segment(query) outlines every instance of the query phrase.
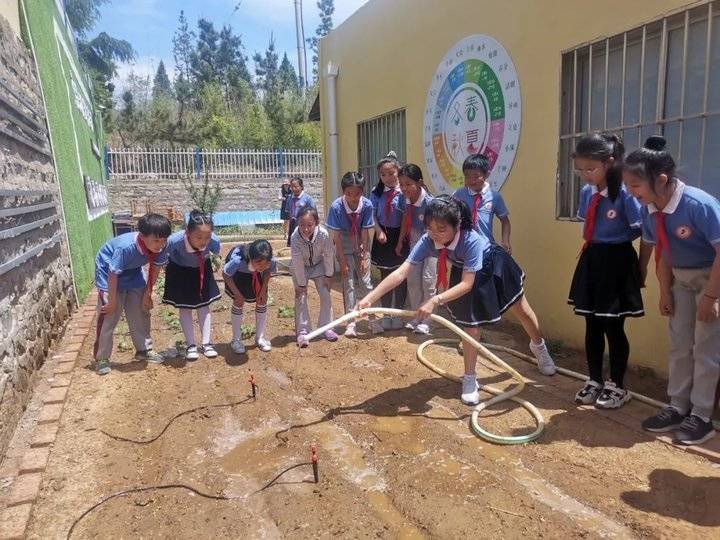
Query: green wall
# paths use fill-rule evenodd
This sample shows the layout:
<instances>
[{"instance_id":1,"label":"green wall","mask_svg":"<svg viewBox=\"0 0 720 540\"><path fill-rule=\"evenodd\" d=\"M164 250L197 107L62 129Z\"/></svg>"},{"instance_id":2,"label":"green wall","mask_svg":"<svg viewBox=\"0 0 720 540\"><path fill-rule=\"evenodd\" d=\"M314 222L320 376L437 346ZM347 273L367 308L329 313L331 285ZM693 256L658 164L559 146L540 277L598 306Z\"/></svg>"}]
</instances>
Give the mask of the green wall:
<instances>
[{"instance_id":1,"label":"green wall","mask_svg":"<svg viewBox=\"0 0 720 540\"><path fill-rule=\"evenodd\" d=\"M34 49L45 100L47 117L68 232L75 285L81 302L93 286L95 253L111 235L110 215L107 211L97 216L89 212L83 176L103 185L107 185L102 156L104 136L100 114L95 106L88 78L77 56L76 45L54 0L20 0L23 35L27 45ZM98 151L98 156L93 149L93 144Z\"/></svg>"}]
</instances>

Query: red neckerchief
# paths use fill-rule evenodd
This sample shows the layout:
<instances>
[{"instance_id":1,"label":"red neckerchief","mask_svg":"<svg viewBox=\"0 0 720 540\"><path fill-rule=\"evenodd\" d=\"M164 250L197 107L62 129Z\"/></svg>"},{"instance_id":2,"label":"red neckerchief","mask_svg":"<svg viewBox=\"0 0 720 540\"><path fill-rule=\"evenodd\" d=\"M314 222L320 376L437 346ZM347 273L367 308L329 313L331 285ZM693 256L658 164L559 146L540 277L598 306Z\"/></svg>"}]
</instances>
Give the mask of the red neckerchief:
<instances>
[{"instance_id":1,"label":"red neckerchief","mask_svg":"<svg viewBox=\"0 0 720 540\"><path fill-rule=\"evenodd\" d=\"M393 188L385 192L384 213L385 225L386 227L390 226L391 221L392 207L392 202L396 194L396 190Z\"/></svg>"},{"instance_id":2,"label":"red neckerchief","mask_svg":"<svg viewBox=\"0 0 720 540\"><path fill-rule=\"evenodd\" d=\"M343 205L346 209L346 215L350 224L350 228L349 235L354 243L358 246L360 245L360 228L359 230L360 212L347 212L346 201ZM360 202L357 209L360 210Z\"/></svg>"},{"instance_id":3,"label":"red neckerchief","mask_svg":"<svg viewBox=\"0 0 720 540\"><path fill-rule=\"evenodd\" d=\"M439 251L439 255L437 265L437 273L436 286L437 290L447 290L448 286L447 265L447 248L441 248Z\"/></svg>"},{"instance_id":4,"label":"red neckerchief","mask_svg":"<svg viewBox=\"0 0 720 540\"><path fill-rule=\"evenodd\" d=\"M405 221L406 234L405 237L409 245L411 237L412 225L412 214L413 204L411 203L406 206Z\"/></svg>"},{"instance_id":5,"label":"red neckerchief","mask_svg":"<svg viewBox=\"0 0 720 540\"><path fill-rule=\"evenodd\" d=\"M596 219L597 210L602 196L601 192L596 192L592 197L590 202L585 220L583 234L584 244L581 251L585 251L592 241Z\"/></svg>"},{"instance_id":6,"label":"red neckerchief","mask_svg":"<svg viewBox=\"0 0 720 540\"><path fill-rule=\"evenodd\" d=\"M157 255L157 253L151 251L147 246L143 240L140 234L138 234L137 239L137 243L140 249L142 255L146 257L148 261L148 264L153 264L154 261Z\"/></svg>"},{"instance_id":7,"label":"red neckerchief","mask_svg":"<svg viewBox=\"0 0 720 540\"><path fill-rule=\"evenodd\" d=\"M478 219L478 210L482 203L482 194L480 193L475 193L474 195L473 214L472 219L473 217L473 225L477 225Z\"/></svg>"},{"instance_id":8,"label":"red neckerchief","mask_svg":"<svg viewBox=\"0 0 720 540\"><path fill-rule=\"evenodd\" d=\"M261 273L253 270L252 275L252 286L255 293L256 299L258 298L262 289L262 280L260 279Z\"/></svg>"},{"instance_id":9,"label":"red neckerchief","mask_svg":"<svg viewBox=\"0 0 720 540\"><path fill-rule=\"evenodd\" d=\"M200 295L202 295L203 290L204 286L205 268L205 257L204 250L195 250L191 253L196 257L198 263L199 273L199 287ZM191 244L189 239L189 235L186 231L186 240L188 245L193 248L192 244Z\"/></svg>"},{"instance_id":10,"label":"red neckerchief","mask_svg":"<svg viewBox=\"0 0 720 540\"><path fill-rule=\"evenodd\" d=\"M671 256L669 242L665 222L666 215L662 210L655 212L656 220L656 230L657 246L655 252L656 267L658 266L661 260L663 251L665 251L668 262L671 266Z\"/></svg>"}]
</instances>

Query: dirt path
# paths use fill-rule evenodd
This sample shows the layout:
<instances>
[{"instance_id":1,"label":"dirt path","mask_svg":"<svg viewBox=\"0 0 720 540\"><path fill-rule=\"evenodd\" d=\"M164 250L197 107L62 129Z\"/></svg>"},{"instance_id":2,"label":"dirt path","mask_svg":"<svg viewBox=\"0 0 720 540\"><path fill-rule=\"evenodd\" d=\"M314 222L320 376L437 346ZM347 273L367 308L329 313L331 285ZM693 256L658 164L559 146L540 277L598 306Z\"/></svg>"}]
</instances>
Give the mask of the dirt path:
<instances>
[{"instance_id":1,"label":"dirt path","mask_svg":"<svg viewBox=\"0 0 720 540\"><path fill-rule=\"evenodd\" d=\"M30 538L64 538L76 517L103 497L128 488L158 484L187 484L200 491L234 500L210 500L180 488L131 494L111 500L86 516L76 527L72 538L246 538L317 537L444 538L547 537L551 538L716 537L720 534L720 468L703 459L680 451L626 426L628 418L643 418L651 409L633 402L624 411L625 424L611 414L577 407L570 401L578 383L559 376L549 379L537 375L531 366L504 356L533 382L522 395L542 409L549 427L539 443L513 447L490 446L472 435L467 425L469 409L459 404L457 386L432 374L415 360L415 339L399 331L371 339L319 341L300 352L293 343L293 319L277 318L279 307L293 305L290 278L273 279L269 329L274 349L266 355L249 346L247 355L237 357L230 350L229 302L215 303L214 336L221 357L188 363L180 357L158 366L133 361L131 352L117 353L113 373L101 379L88 368L78 367L28 532ZM249 395L248 372L253 371L260 387L258 398L230 407L206 408L176 419L154 443L135 444L110 438L101 431L132 439L155 438L172 417L190 408L241 401ZM167 307L154 310L155 341L159 350L173 346L180 333ZM528 430L530 418L518 409L499 415L491 411L484 424L503 434ZM308 462L312 443L318 444L320 484L312 483L312 468L307 463L287 472L263 490L278 473L294 465ZM485 340L526 351L503 326L486 334ZM439 363L459 369L460 359L449 349L432 350ZM480 378L501 387L508 381L503 374L483 368ZM89 359L92 343L87 340L82 354ZM340 312L341 298L335 293L336 313Z\"/></svg>"}]
</instances>

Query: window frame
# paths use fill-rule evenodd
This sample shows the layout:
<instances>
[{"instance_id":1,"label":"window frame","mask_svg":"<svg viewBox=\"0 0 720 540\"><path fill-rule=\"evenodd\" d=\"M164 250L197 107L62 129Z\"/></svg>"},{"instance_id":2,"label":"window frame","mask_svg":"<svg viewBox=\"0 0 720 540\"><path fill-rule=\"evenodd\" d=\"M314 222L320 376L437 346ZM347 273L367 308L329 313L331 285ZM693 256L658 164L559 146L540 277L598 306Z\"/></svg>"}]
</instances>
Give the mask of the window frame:
<instances>
[{"instance_id":1,"label":"window frame","mask_svg":"<svg viewBox=\"0 0 720 540\"><path fill-rule=\"evenodd\" d=\"M572 170L571 151L579 137L605 130L623 135L629 130L635 140L625 140L626 150L637 148L651 132L666 135L668 128L677 129L677 148L670 148L682 174L683 164L683 136L688 121L701 121L698 160L689 162L696 164L697 175L690 179L693 184L703 186L711 175L704 180L708 125L716 116L720 122L720 107L709 111L710 75L714 62L718 62L716 43L713 49L713 39L720 30L720 7L717 1L709 0L688 7L683 7L616 34L603 37L568 48L560 52L560 103L557 170L556 168L556 219L562 221L577 221L576 214L581 183ZM687 113L688 42L691 24L704 23L704 44L702 102L699 111ZM679 83L679 112L668 117L668 73L671 69L669 33L682 28L682 45L679 69L682 73ZM637 122L626 123L628 60L629 45L636 46L638 38L640 45ZM620 43L621 56L619 124L608 126L608 102L610 70L610 59L616 43ZM659 38L657 64L654 119L644 117L645 83L648 73L647 68L648 42ZM602 76L602 127L596 127L593 122L594 63L597 57L593 53L594 48L601 51L599 60L604 63Z\"/></svg>"}]
</instances>

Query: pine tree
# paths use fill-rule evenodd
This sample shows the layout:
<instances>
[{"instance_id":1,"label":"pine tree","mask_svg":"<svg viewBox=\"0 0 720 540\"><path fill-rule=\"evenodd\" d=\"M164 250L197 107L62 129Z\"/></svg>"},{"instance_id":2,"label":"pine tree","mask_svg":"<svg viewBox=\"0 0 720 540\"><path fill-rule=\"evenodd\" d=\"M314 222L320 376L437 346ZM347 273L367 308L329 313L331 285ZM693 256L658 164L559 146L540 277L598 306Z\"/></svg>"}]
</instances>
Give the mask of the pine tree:
<instances>
[{"instance_id":1,"label":"pine tree","mask_svg":"<svg viewBox=\"0 0 720 540\"><path fill-rule=\"evenodd\" d=\"M276 90L278 83L278 55L275 49L274 39L271 33L268 48L263 55L256 53L253 58L255 63L255 71L257 83L257 87L266 94Z\"/></svg>"},{"instance_id":2,"label":"pine tree","mask_svg":"<svg viewBox=\"0 0 720 540\"><path fill-rule=\"evenodd\" d=\"M315 32L316 35L306 40L310 47L313 54L312 58L314 82L316 82L318 77L319 43L321 38L329 33L333 28L332 16L335 10L334 0L318 0L317 4L320 14L321 21Z\"/></svg>"},{"instance_id":3,"label":"pine tree","mask_svg":"<svg viewBox=\"0 0 720 540\"><path fill-rule=\"evenodd\" d=\"M278 70L278 80L281 91L289 91L295 93L299 92L299 82L294 67L288 58L287 53L284 53L283 59Z\"/></svg>"},{"instance_id":4,"label":"pine tree","mask_svg":"<svg viewBox=\"0 0 720 540\"><path fill-rule=\"evenodd\" d=\"M171 98L173 94L172 86L166 71L163 61L161 60L158 66L153 83L153 99L164 98Z\"/></svg>"},{"instance_id":5,"label":"pine tree","mask_svg":"<svg viewBox=\"0 0 720 540\"><path fill-rule=\"evenodd\" d=\"M194 50L194 46L193 41L196 37L194 32L190 30L184 13L181 9L179 17L178 26L173 37L173 55L177 77L189 82L191 78L191 70L190 72L192 54Z\"/></svg>"}]
</instances>

